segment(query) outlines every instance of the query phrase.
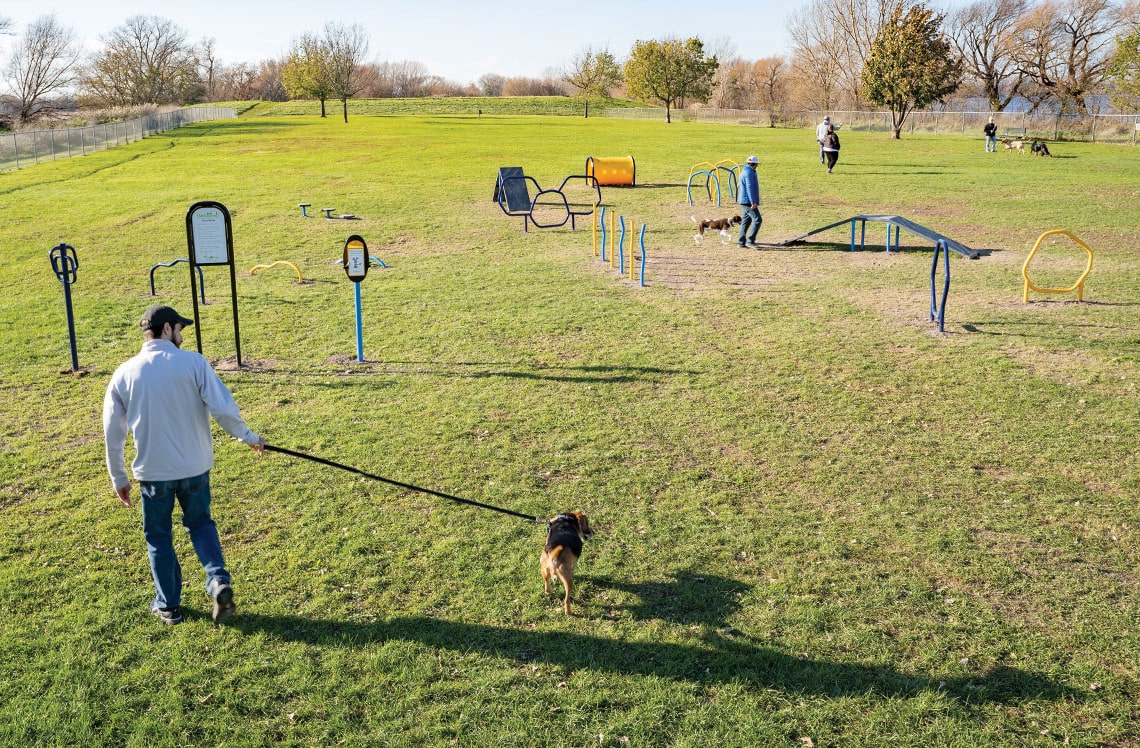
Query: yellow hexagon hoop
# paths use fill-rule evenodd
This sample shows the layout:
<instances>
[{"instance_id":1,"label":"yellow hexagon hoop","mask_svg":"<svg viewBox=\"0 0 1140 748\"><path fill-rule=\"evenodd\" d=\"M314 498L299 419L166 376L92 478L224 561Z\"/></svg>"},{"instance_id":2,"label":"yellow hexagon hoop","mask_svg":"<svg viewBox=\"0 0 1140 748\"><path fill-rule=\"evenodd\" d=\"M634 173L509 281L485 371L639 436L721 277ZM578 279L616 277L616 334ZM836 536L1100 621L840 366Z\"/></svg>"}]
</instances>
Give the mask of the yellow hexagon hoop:
<instances>
[{"instance_id":1,"label":"yellow hexagon hoop","mask_svg":"<svg viewBox=\"0 0 1140 748\"><path fill-rule=\"evenodd\" d=\"M1040 236L1023 264L1022 273L1024 281L1023 302L1027 304L1030 290L1040 293L1065 293L1077 290L1077 301L1083 301L1083 293L1084 283L1091 270L1093 262L1093 252L1084 242L1068 230L1056 229L1045 232ZM1088 254L1088 261L1085 269L1074 285L1064 288L1041 288L1034 285L1028 276L1027 269L1030 263L1041 246L1044 239L1050 235L1062 234L1070 238Z\"/></svg>"}]
</instances>

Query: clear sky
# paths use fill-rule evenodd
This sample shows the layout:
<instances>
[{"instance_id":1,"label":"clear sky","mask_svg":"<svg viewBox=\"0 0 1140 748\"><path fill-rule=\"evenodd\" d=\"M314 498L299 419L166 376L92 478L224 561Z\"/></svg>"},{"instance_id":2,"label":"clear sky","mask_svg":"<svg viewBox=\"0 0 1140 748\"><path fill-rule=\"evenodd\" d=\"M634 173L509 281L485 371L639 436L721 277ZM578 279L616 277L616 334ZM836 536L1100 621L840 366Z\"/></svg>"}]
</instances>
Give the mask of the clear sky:
<instances>
[{"instance_id":1,"label":"clear sky","mask_svg":"<svg viewBox=\"0 0 1140 748\"><path fill-rule=\"evenodd\" d=\"M103 3L92 0L0 0L0 15L13 19L17 32L39 15L54 13L61 22L73 29L89 51L99 48L98 38L134 15L158 15L183 27L190 42L215 37L217 55L225 63L250 62L281 55L301 32L319 32L327 21L362 24L370 38L369 60L382 61L414 60L423 63L431 73L459 83L475 82L484 73L539 77L549 68L563 67L588 44L597 50L606 46L619 60L625 58L636 40L699 35L709 52L724 45L747 60L788 53L787 17L801 0L758 0L737 6L720 4L708 6L698 0L497 0L303 0L231 0L225 2L118 0Z\"/></svg>"}]
</instances>

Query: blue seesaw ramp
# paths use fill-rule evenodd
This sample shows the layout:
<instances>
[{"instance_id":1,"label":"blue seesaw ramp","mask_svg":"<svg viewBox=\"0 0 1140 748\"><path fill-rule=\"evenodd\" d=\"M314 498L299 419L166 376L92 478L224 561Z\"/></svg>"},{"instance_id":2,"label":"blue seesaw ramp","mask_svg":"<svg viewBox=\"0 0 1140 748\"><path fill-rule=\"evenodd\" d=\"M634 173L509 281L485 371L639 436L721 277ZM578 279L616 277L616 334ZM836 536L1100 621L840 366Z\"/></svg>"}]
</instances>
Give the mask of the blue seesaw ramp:
<instances>
[{"instance_id":1,"label":"blue seesaw ramp","mask_svg":"<svg viewBox=\"0 0 1140 748\"><path fill-rule=\"evenodd\" d=\"M965 245L908 219L895 215L877 215L863 214L842 220L775 244L775 246L787 246L804 243L808 237L849 223L851 227L851 250L855 251L855 229L858 222L861 226L859 249L864 248L867 221L885 223L887 228L886 251L892 251L892 227L894 231L894 249L898 249L898 237L900 228L905 228L910 232L931 241L936 245L939 241L943 241L948 249L969 259L977 259L982 254Z\"/></svg>"}]
</instances>

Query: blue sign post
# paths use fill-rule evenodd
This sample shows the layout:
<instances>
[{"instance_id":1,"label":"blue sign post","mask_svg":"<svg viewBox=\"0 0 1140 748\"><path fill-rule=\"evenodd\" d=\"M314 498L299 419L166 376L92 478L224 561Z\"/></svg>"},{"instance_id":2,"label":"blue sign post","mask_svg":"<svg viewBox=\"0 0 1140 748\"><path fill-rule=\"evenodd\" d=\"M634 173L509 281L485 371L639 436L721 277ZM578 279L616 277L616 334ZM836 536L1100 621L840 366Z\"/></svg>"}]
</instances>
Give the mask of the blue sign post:
<instances>
[{"instance_id":1,"label":"blue sign post","mask_svg":"<svg viewBox=\"0 0 1140 748\"><path fill-rule=\"evenodd\" d=\"M51 249L49 255L52 267L58 279L64 286L67 321L69 334L72 371L77 372L79 368L78 362L71 290L71 285L76 279L78 264L77 256L74 248L67 244L62 243Z\"/></svg>"},{"instance_id":2,"label":"blue sign post","mask_svg":"<svg viewBox=\"0 0 1140 748\"><path fill-rule=\"evenodd\" d=\"M362 321L362 312L360 284L366 277L370 263L367 246L363 238L358 235L352 235L345 241L343 256L343 265L347 276L355 285L355 316L356 322L357 356L358 362L364 363Z\"/></svg>"}]
</instances>

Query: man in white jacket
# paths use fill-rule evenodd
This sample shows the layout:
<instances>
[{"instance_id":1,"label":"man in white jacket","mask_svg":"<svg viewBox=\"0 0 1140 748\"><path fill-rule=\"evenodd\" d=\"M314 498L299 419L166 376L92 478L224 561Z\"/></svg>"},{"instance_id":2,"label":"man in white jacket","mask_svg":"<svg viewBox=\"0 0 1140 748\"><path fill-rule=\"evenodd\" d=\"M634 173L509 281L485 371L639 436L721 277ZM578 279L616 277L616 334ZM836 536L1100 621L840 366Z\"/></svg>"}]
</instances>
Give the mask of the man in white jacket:
<instances>
[{"instance_id":1,"label":"man in white jacket","mask_svg":"<svg viewBox=\"0 0 1140 748\"><path fill-rule=\"evenodd\" d=\"M824 149L824 141L825 141L829 126L831 125L830 117L825 115L821 123L817 127L816 132L820 150L820 163L825 164Z\"/></svg>"},{"instance_id":2,"label":"man in white jacket","mask_svg":"<svg viewBox=\"0 0 1140 748\"><path fill-rule=\"evenodd\" d=\"M182 575L171 537L174 500L182 507L182 521L206 575L206 591L213 601L213 620L220 623L235 612L231 579L225 565L217 529L210 512L209 470L214 466L210 416L228 433L261 454L266 442L247 427L231 394L202 355L181 350L183 328L194 323L168 306L151 306L140 320L145 339L141 351L116 369L104 397L103 416L107 465L116 495L125 506L130 507L130 481L124 466L127 429L132 433L136 453L130 467L140 486L144 532L156 594L149 609L165 624L181 623Z\"/></svg>"}]
</instances>

